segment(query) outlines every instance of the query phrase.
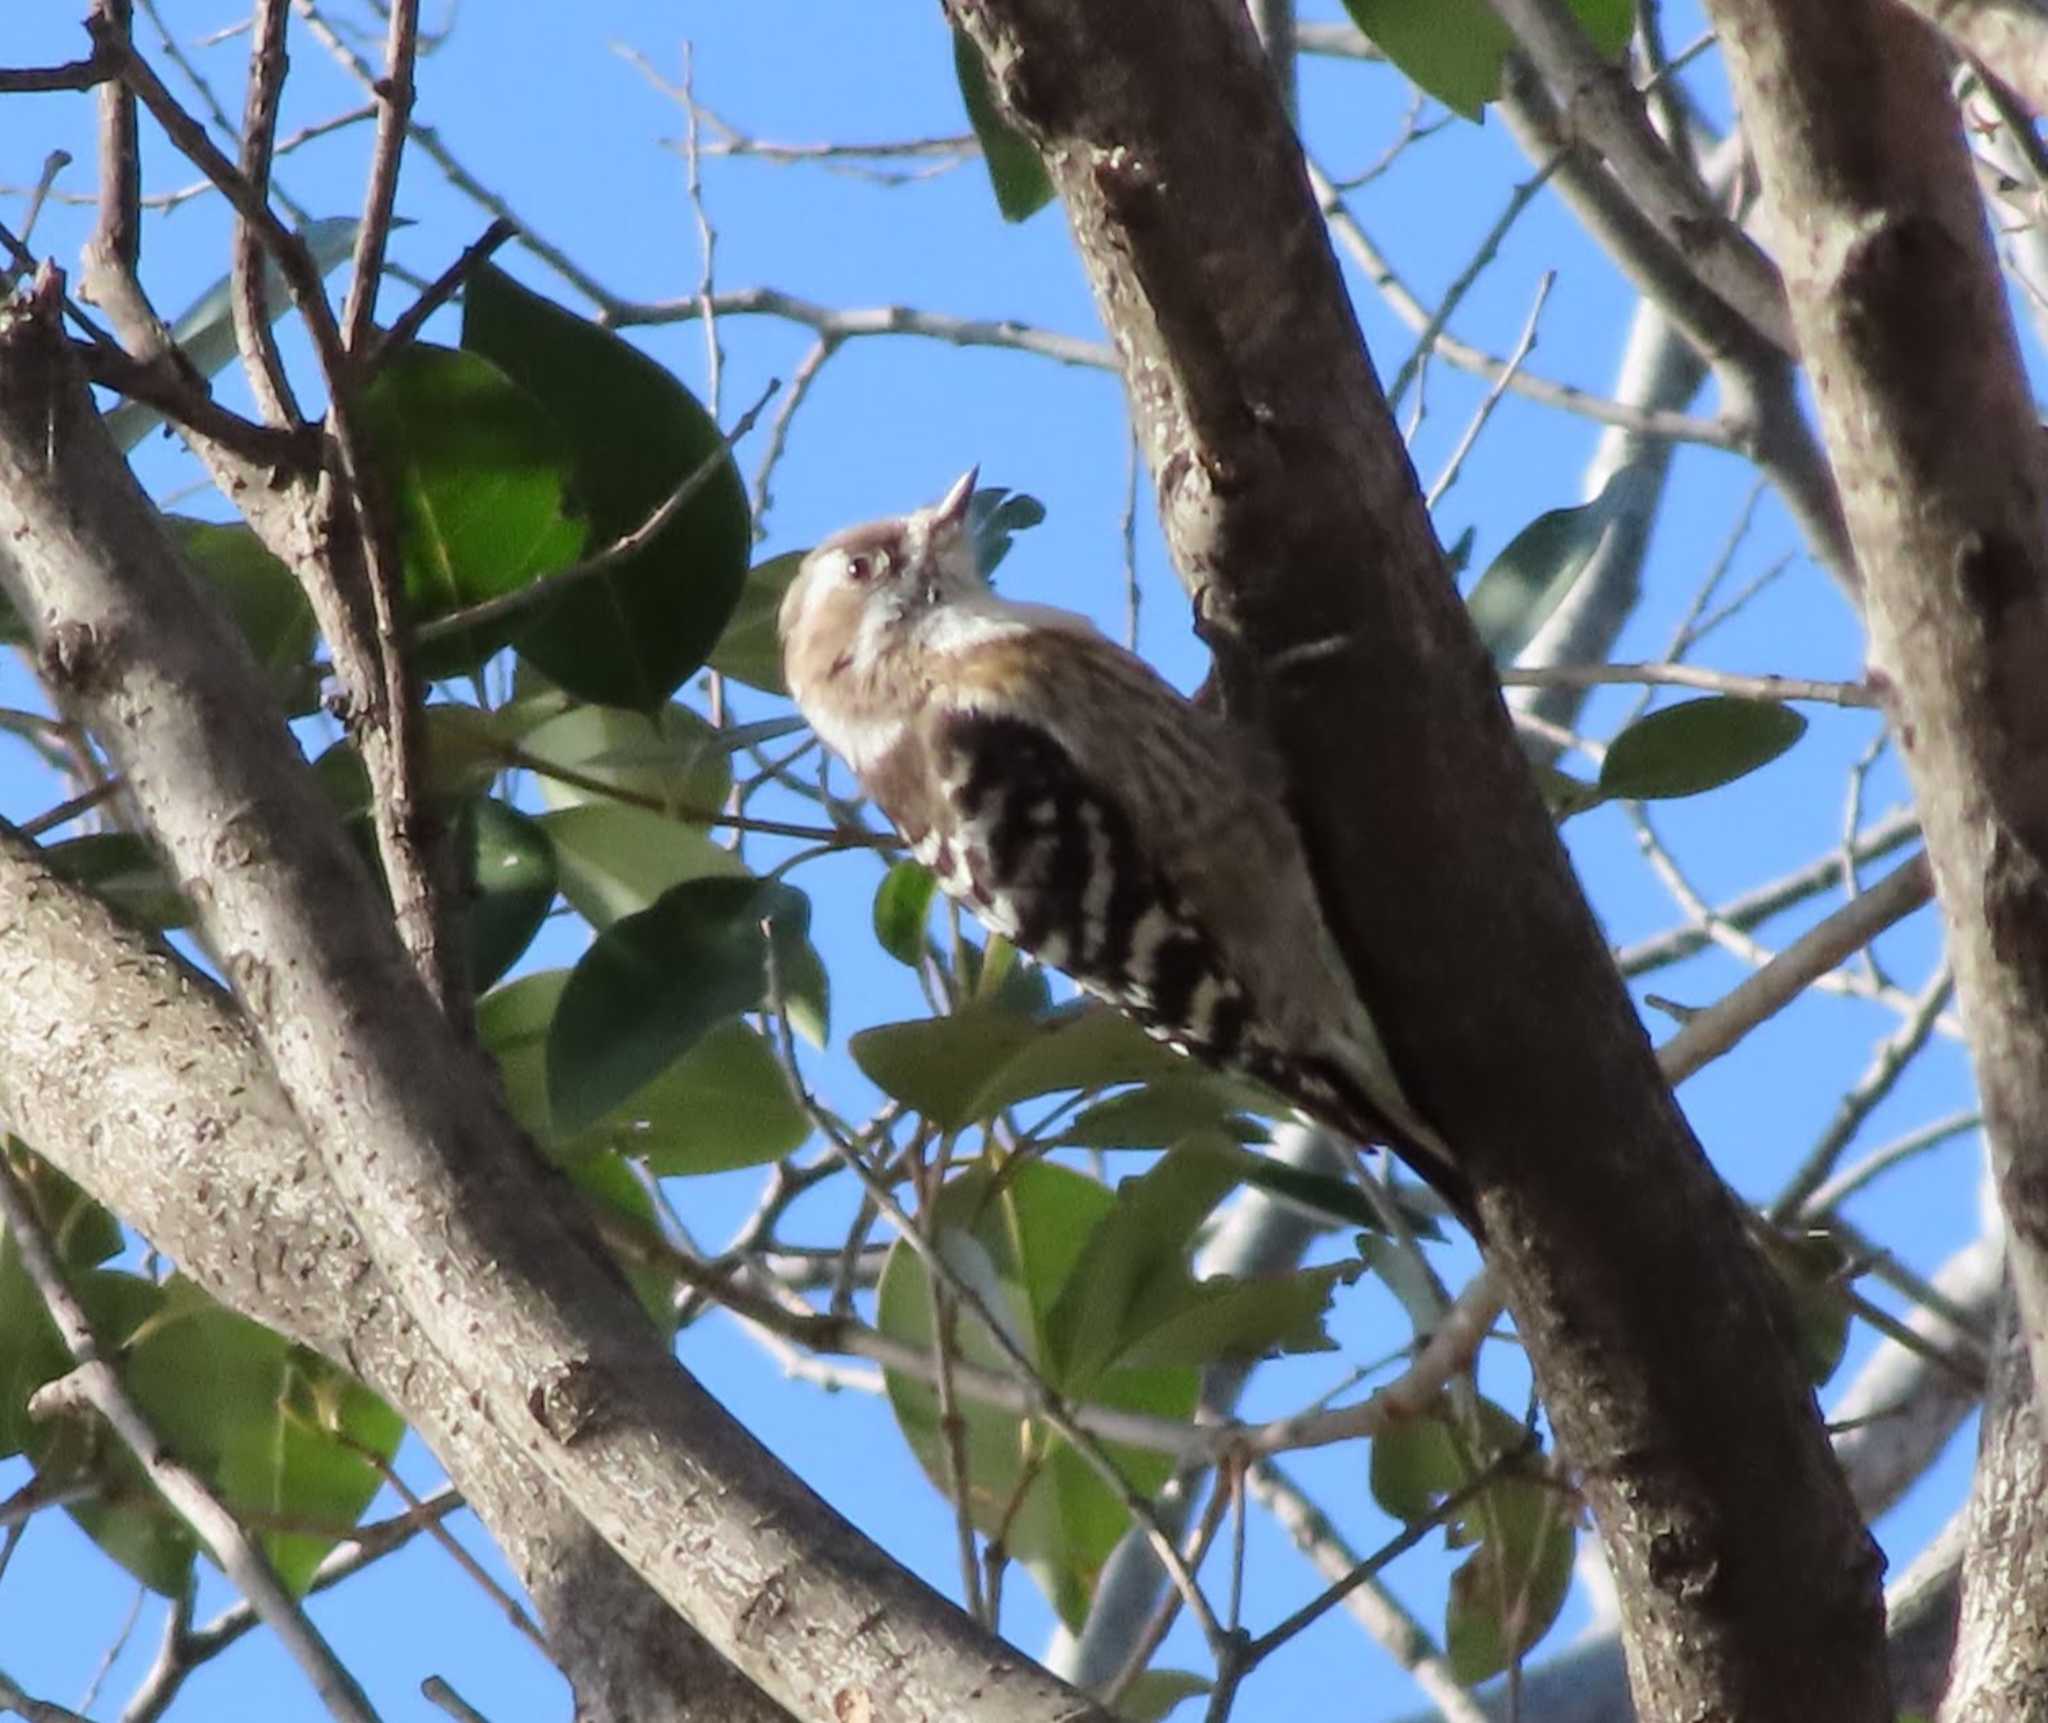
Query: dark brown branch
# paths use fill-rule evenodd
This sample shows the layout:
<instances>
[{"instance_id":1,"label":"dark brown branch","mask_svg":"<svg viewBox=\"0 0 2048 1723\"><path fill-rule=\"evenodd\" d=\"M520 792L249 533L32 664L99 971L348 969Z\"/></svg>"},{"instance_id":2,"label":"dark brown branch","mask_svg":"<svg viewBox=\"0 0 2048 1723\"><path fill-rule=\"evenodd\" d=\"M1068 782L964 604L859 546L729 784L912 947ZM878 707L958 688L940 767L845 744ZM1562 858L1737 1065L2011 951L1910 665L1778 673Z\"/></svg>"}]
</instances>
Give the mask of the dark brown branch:
<instances>
[{"instance_id":1,"label":"dark brown branch","mask_svg":"<svg viewBox=\"0 0 2048 1723\"><path fill-rule=\"evenodd\" d=\"M1119 351L1170 544L1214 643L1232 711L1267 737L1284 765L1339 941L1418 1104L1459 1151L1563 1448L1583 1479L1618 1580L1635 1682L1646 1714L1808 1723L1887 1716L1878 1555L1856 1515L1732 1205L1687 1131L1558 843L1424 515L1406 454L1383 406L1288 124L1240 8L1159 0L953 0L1009 109L1042 144Z\"/></svg>"},{"instance_id":2,"label":"dark brown branch","mask_svg":"<svg viewBox=\"0 0 2048 1723\"><path fill-rule=\"evenodd\" d=\"M0 68L0 95L89 89L108 81L112 73L99 55L91 56L54 66L23 68Z\"/></svg>"},{"instance_id":3,"label":"dark brown branch","mask_svg":"<svg viewBox=\"0 0 2048 1723\"><path fill-rule=\"evenodd\" d=\"M432 282L372 345L368 365L370 370L415 340L427 320L459 292L472 274L518 231L513 223L503 218L493 221L479 238L463 251L453 264Z\"/></svg>"}]
</instances>

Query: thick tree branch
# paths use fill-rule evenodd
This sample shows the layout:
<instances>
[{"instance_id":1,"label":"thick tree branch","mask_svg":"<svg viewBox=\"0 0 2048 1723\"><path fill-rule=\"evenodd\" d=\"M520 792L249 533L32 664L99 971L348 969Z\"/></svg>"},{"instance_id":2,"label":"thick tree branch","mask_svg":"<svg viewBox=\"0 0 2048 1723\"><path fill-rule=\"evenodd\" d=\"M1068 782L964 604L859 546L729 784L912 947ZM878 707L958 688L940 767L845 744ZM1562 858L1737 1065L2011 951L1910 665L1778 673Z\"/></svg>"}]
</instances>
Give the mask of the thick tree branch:
<instances>
[{"instance_id":1,"label":"thick tree branch","mask_svg":"<svg viewBox=\"0 0 2048 1723\"><path fill-rule=\"evenodd\" d=\"M198 588L110 444L61 337L54 281L0 314L0 578L33 632L42 667L89 715L196 908L283 1087L394 1296L429 1346L467 1375L477 1416L534 1462L604 1537L753 1682L799 1716L834 1717L848 1708L997 1717L1091 1717L1095 1710L895 1566L766 1453L678 1367L560 1188L509 1121L487 1067L438 1011L268 698L245 646Z\"/></svg>"},{"instance_id":2,"label":"thick tree branch","mask_svg":"<svg viewBox=\"0 0 2048 1723\"><path fill-rule=\"evenodd\" d=\"M1821 19L1803 7L1764 0L1719 0L1714 9L1774 217L1782 263L1869 600L1872 660L1891 685L1896 734L1912 779L1944 914L2010 1238L2010 1261L2037 1387L2048 1375L2048 785L2039 764L2048 754L2048 464L1936 37L1893 5L1860 3Z\"/></svg>"},{"instance_id":3,"label":"thick tree branch","mask_svg":"<svg viewBox=\"0 0 2048 1723\"><path fill-rule=\"evenodd\" d=\"M213 1296L360 1374L418 1428L490 1529L546 1621L554 1650L592 1723L767 1723L784 1715L727 1666L594 1534L561 1491L475 1413L466 1380L425 1347L369 1257L246 1024L217 988L125 924L85 890L58 878L29 844L0 835L0 1118L100 1201L112 1206Z\"/></svg>"},{"instance_id":4,"label":"thick tree branch","mask_svg":"<svg viewBox=\"0 0 2048 1723\"><path fill-rule=\"evenodd\" d=\"M1406 456L1380 402L1293 137L1237 7L1152 0L952 0L1014 116L1038 139L1064 199L1123 367L1169 538L1215 647L1233 711L1269 736L1286 767L1337 934L1418 1102L1461 1153L1559 1435L1593 1504L1621 1586L1634 1679L1649 1714L1812 1720L1887 1716L1876 1554L1853 1510L1729 1202L1686 1131L1535 793L1486 661L1441 564Z\"/></svg>"}]
</instances>

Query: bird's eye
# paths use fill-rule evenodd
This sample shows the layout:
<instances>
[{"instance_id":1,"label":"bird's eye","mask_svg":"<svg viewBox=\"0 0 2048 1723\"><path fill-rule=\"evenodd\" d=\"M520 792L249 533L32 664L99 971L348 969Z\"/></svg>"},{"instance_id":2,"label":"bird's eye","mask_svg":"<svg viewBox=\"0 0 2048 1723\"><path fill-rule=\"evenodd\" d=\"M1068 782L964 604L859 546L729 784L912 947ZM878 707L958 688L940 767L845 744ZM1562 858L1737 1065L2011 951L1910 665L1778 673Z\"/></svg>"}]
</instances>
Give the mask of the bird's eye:
<instances>
[{"instance_id":1,"label":"bird's eye","mask_svg":"<svg viewBox=\"0 0 2048 1723\"><path fill-rule=\"evenodd\" d=\"M861 552L849 556L846 567L847 577L856 584L866 584L883 571L887 560L880 552Z\"/></svg>"}]
</instances>

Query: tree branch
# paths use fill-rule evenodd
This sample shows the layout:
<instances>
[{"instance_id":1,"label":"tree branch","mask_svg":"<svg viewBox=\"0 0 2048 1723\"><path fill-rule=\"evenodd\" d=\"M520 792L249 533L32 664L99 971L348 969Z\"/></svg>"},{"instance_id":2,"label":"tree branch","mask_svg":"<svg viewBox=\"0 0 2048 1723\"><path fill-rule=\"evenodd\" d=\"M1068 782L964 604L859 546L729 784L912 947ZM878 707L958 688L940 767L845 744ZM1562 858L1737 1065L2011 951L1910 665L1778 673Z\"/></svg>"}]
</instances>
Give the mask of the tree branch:
<instances>
[{"instance_id":1,"label":"tree branch","mask_svg":"<svg viewBox=\"0 0 2048 1723\"><path fill-rule=\"evenodd\" d=\"M1885 1713L1878 1559L1841 1481L1730 1202L1687 1133L1535 792L1483 653L1441 564L1406 456L1379 399L1290 128L1238 9L1147 0L952 0L1005 103L1046 155L1119 353L1170 544L1212 641L1233 714L1269 738L1284 766L1337 938L1417 1103L1459 1151L1564 1449L1583 1477L1621 1586L1634 1678L1649 1710L1811 1721Z\"/></svg>"},{"instance_id":2,"label":"tree branch","mask_svg":"<svg viewBox=\"0 0 2048 1723\"><path fill-rule=\"evenodd\" d=\"M87 711L178 875L335 1187L399 1303L432 1347L466 1373L476 1416L533 1459L600 1533L757 1686L799 1714L830 1714L853 1692L864 1705L1024 1717L1095 1716L1094 1710L895 1566L766 1453L677 1365L619 1274L509 1119L488 1068L435 1007L236 634L200 591L107 438L60 336L56 298L49 286L0 314L0 578L34 630L42 668Z\"/></svg>"}]
</instances>

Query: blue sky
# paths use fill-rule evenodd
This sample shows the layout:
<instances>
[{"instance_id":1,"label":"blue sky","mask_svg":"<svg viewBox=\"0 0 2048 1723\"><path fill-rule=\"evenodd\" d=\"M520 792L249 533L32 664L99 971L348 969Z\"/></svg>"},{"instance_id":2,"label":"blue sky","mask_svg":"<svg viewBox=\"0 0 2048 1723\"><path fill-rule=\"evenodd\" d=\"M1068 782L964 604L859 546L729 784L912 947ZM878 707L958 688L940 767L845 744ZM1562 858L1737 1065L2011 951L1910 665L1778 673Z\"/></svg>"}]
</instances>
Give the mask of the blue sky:
<instances>
[{"instance_id":1,"label":"blue sky","mask_svg":"<svg viewBox=\"0 0 2048 1723\"><path fill-rule=\"evenodd\" d=\"M696 291L703 259L679 148L686 116L621 50L675 83L688 63L698 99L746 134L786 142L888 140L964 131L945 30L929 0L754 0L750 5L594 0L585 6L465 7L421 70L419 117L520 216L623 297L668 300ZM1107 375L1006 352L895 337L853 342L833 359L797 416L759 552L791 550L848 521L929 501L966 465L1046 502L1047 523L1020 540L1003 574L1006 590L1083 609L1120 634L1125 613L1120 538L1129 450L1118 385ZM709 157L702 166L718 289L771 286L839 308L896 304L1099 336L1086 283L1056 208L1014 228L998 220L979 163L892 187L823 167ZM850 1516L941 1587L954 1586L950 1514L918 1473L880 1401L794 1382L723 1318L685 1333L680 1355L746 1424ZM391 1717L425 1715L415 1684L434 1671L500 1723L567 1717L567 1693L429 1543L316 1602L313 1613ZM1709 1153L1740 1190L1763 1197L1801 1154L1896 1018L1864 1003L1811 997L1681 1092ZM1729 791L1660 811L1657 824L1710 899L1728 895L1820 854L1839 838L1846 770L1876 732L1872 716L1821 711L1795 754ZM1556 269L1531 368L1603 391L1633 302L1626 286L1547 194L1522 219L1454 324L1466 338L1505 352L1528 316L1542 271ZM1426 301L1456 274L1528 168L1497 121L1438 130L1352 201L1355 211ZM59 1515L35 1522L0 1587L0 1664L32 1691L75 1704L134 1594ZM1858 626L1768 498L1733 558L1733 587L1791 556L1789 570L1696 656L1723 668L1849 679L1862 668ZM1575 501L1598 428L1509 396L1438 513L1444 539L1475 531L1477 569L1542 510ZM875 864L857 857L803 872L837 990L834 1051L812 1063L824 1092L857 1108L860 1080L837 1049L850 1029L918 1009L904 973L875 955L866 924ZM1647 571L1650 595L1617 656L1652 656L1726 540L1752 475L1732 456L1681 450ZM1326 1700L1337 1680L1361 1719L1402 1714L1419 1701L1383 1655L1335 1617L1260 1670L1242 1699L1248 1717ZM1976 1151L1965 1143L1898 1173L1849 1212L1917 1267L1931 1270L1974 1229ZM1303 72L1304 127L1314 152L1340 177L1368 166L1398 132L1408 90L1387 67L1311 60ZM1574 821L1567 835L1597 909L1618 943L1680 920L1617 810ZM185 1715L225 1719L310 1715L314 1705L295 1670L259 1634L193 1679ZM74 95L0 100L0 183L22 187L59 145L76 157L59 190L90 190L91 103ZM1344 1351L1262 1374L1246 1410L1283 1412L1399 1342L1398 1318L1371 1288L1350 1294L1334 1325ZM175 313L225 268L227 227L218 200L202 197L150 225L145 277L161 308ZM437 273L489 218L415 153L402 188L395 258L423 276ZM1142 649L1184 686L1200 679L1201 660L1142 490L1137 508ZM720 409L727 420L803 357L810 333L764 318L721 319ZM357 125L292 155L279 181L315 215L346 214L360 195L369 131ZM1964 1103L1968 1072L1953 1044L1941 1044L1877 1112L1859 1147ZM1318 1589L1307 1567L1256 1514L1250 1527L1248 1622L1267 1625ZM1365 1549L1392 1529L1364 1499L1362 1452L1302 1456L1293 1468ZM358 105L361 93L298 23L284 132ZM0 64L38 64L83 52L75 7L34 0L0 20ZM1480 386L1438 364L1429 370L1414 459L1428 483L1482 396ZM1911 1553L1963 1492L1968 1445L1883 1528L1896 1561ZM720 1239L749 1208L758 1179L736 1174L677 1187L673 1197L701 1238ZM1745 971L1713 954L1654 977L1650 990L1695 1005L1714 999ZM679 323L633 337L702 392L709 376L703 327ZM0 809L21 818L60 798L22 751L0 752ZM1354 276L1362 326L1384 377L1407 356L1411 339ZM148 1660L161 1605L151 1598L95 1715L112 1715ZM1393 1576L1427 1623L1437 1620L1447 1564L1434 1546ZM167 0L165 21L188 48L236 20L236 4ZM1903 984L1917 987L1934 946L1925 913L1882 947ZM1007 1590L1006 1630L1028 1651L1042 1646L1048 1617L1021 1575ZM72 263L90 212L60 203L44 212L36 248ZM160 495L190 483L193 464L154 439L138 463ZM237 113L242 43L193 50ZM530 283L574 306L574 290L514 246L501 259ZM147 186L163 192L195 177L152 137ZM1904 795L1888 762L1871 774L1866 810L1880 813ZM1611 729L1633 696L1610 690L1589 706L1587 732ZM1202 1664L1180 1629L1165 1661ZM330 14L346 31L369 17L346 2ZM410 1476L433 1480L432 1460L409 1450ZM22 199L6 195L0 218L19 226ZM1522 1391L1511 1363L1498 1391ZM760 433L740 453L752 474Z\"/></svg>"}]
</instances>

